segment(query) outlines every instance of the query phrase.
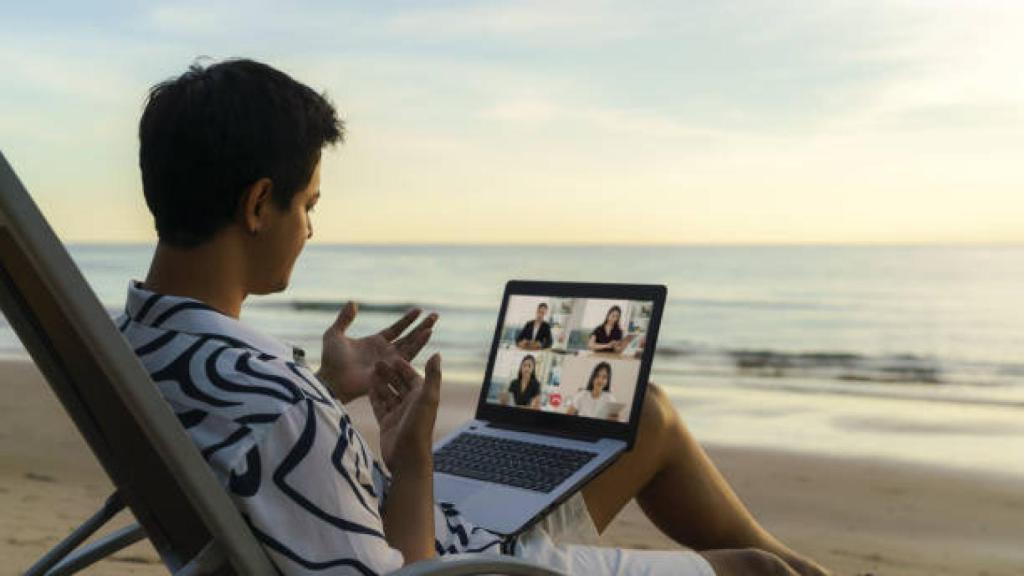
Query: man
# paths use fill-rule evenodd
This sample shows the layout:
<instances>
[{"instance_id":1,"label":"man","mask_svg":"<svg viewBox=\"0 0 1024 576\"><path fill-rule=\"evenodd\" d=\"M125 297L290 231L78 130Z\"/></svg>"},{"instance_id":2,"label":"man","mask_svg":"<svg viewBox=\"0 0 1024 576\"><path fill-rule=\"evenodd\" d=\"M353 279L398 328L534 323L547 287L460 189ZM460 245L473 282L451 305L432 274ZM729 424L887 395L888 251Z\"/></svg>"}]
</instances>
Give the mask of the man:
<instances>
[{"instance_id":1,"label":"man","mask_svg":"<svg viewBox=\"0 0 1024 576\"><path fill-rule=\"evenodd\" d=\"M152 89L140 122L140 162L145 198L154 218L159 239L145 282L130 281L125 312L117 324L276 566L284 574L378 574L442 553L512 553L571 573L600 574L615 568L648 573L730 574L822 572L769 535L749 514L684 427L665 395L652 386L642 413L637 446L535 528L517 538L501 538L466 522L451 505L433 502L431 440L440 395L441 361L437 354L426 362L424 378L409 363L429 339L438 316L432 314L403 336L420 312L414 309L384 331L358 340L346 334L358 311L350 302L323 335L322 364L315 373L303 362L304 354L238 321L245 297L285 290L295 261L313 232L310 215L320 197L321 148L342 140L343 127L328 99L271 67L245 59L192 68ZM594 537L635 497L654 522L676 540L701 551L636 552L562 543ZM368 394L378 422L382 460L378 460L351 422L343 404Z\"/></svg>"},{"instance_id":2,"label":"man","mask_svg":"<svg viewBox=\"0 0 1024 576\"><path fill-rule=\"evenodd\" d=\"M542 302L537 307L534 319L526 322L522 329L519 331L516 337L517 346L522 349L533 350L537 350L550 348L552 344L551 328L549 323L545 321L548 308L547 304Z\"/></svg>"}]
</instances>

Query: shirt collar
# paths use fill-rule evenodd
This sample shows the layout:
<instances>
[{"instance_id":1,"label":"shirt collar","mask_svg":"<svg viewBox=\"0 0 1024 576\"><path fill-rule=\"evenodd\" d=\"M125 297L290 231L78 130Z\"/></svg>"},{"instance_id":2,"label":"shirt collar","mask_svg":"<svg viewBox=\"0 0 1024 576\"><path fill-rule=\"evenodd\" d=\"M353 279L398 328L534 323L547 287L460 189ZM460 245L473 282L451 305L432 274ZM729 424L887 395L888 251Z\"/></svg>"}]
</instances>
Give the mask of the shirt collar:
<instances>
[{"instance_id":1,"label":"shirt collar","mask_svg":"<svg viewBox=\"0 0 1024 576\"><path fill-rule=\"evenodd\" d=\"M150 327L202 336L212 336L231 340L242 346L277 357L299 361L305 355L301 348L294 347L248 326L240 321L218 311L204 302L192 298L155 293L143 287L140 281L130 280L128 287L126 313L134 321Z\"/></svg>"}]
</instances>

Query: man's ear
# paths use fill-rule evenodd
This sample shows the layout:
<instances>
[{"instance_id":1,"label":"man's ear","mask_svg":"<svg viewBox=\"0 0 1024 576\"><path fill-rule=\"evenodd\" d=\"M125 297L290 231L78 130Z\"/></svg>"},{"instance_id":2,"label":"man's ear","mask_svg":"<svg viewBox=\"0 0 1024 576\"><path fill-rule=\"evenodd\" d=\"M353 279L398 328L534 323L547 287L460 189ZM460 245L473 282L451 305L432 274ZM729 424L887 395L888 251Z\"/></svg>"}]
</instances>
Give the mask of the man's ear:
<instances>
[{"instance_id":1,"label":"man's ear","mask_svg":"<svg viewBox=\"0 0 1024 576\"><path fill-rule=\"evenodd\" d=\"M272 181L268 178L261 178L250 185L244 193L240 207L241 213L241 223L245 231L250 234L257 234L267 226L273 187Z\"/></svg>"}]
</instances>

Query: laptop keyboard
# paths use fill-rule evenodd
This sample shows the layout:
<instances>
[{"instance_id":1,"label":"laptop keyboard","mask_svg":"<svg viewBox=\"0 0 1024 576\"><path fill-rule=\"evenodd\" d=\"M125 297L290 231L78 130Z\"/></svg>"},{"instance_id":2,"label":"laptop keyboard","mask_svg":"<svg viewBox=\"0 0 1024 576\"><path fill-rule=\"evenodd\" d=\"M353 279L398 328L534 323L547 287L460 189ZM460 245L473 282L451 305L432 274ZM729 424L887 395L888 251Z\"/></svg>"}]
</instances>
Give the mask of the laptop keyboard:
<instances>
[{"instance_id":1,"label":"laptop keyboard","mask_svg":"<svg viewBox=\"0 0 1024 576\"><path fill-rule=\"evenodd\" d=\"M463 433L434 453L434 471L547 493L551 491L596 456L594 452L556 447L552 446L471 433Z\"/></svg>"}]
</instances>

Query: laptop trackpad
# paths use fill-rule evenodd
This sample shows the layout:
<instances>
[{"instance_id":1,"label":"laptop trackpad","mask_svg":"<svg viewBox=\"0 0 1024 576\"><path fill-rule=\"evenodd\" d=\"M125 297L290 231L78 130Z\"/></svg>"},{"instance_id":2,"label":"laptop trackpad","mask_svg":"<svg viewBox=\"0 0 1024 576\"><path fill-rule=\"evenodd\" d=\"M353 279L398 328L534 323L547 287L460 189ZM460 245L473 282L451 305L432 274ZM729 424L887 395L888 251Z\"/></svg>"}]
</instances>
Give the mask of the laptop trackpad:
<instances>
[{"instance_id":1,"label":"laptop trackpad","mask_svg":"<svg viewBox=\"0 0 1024 576\"><path fill-rule=\"evenodd\" d=\"M543 509L551 495L439 474L435 479L435 497L436 501L453 503L462 516L475 525L505 534L512 534Z\"/></svg>"},{"instance_id":2,"label":"laptop trackpad","mask_svg":"<svg viewBox=\"0 0 1024 576\"><path fill-rule=\"evenodd\" d=\"M455 504L457 508L461 508L462 504L477 493L486 491L487 486L477 481L470 480L452 476L446 474L444 475L435 475L434 482L434 493L435 501Z\"/></svg>"}]
</instances>

